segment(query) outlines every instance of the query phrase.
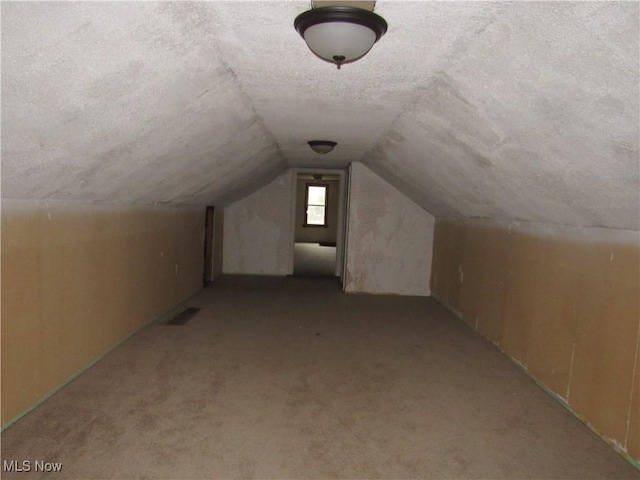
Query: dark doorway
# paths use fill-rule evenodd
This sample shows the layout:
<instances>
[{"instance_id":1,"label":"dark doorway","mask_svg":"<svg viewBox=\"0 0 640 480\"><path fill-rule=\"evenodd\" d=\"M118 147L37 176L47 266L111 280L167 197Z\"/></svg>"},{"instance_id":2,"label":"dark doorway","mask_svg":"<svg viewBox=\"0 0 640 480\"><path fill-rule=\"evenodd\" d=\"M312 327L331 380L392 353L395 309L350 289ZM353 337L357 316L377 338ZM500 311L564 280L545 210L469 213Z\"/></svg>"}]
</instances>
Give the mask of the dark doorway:
<instances>
[{"instance_id":1,"label":"dark doorway","mask_svg":"<svg viewBox=\"0 0 640 480\"><path fill-rule=\"evenodd\" d=\"M325 245L317 243L295 243L294 258L294 275L299 276L324 277L335 277L336 261L336 247L331 245Z\"/></svg>"},{"instance_id":2,"label":"dark doorway","mask_svg":"<svg viewBox=\"0 0 640 480\"><path fill-rule=\"evenodd\" d=\"M223 245L222 241L223 237L223 209L219 207L207 206L206 210L205 225L204 256L203 283L205 286L214 281L215 278L222 273L223 262L222 251Z\"/></svg>"}]
</instances>

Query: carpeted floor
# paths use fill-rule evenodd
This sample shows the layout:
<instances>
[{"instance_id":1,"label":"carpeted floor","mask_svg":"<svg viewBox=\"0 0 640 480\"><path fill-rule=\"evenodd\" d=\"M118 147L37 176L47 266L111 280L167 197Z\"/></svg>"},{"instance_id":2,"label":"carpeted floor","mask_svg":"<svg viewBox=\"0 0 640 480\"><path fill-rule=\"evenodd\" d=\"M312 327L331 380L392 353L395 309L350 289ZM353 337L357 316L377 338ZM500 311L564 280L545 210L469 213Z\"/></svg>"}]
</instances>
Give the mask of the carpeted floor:
<instances>
[{"instance_id":1,"label":"carpeted floor","mask_svg":"<svg viewBox=\"0 0 640 480\"><path fill-rule=\"evenodd\" d=\"M295 243L294 248L294 275L298 276L321 277L335 277L336 257L336 246L326 246L315 243Z\"/></svg>"},{"instance_id":2,"label":"carpeted floor","mask_svg":"<svg viewBox=\"0 0 640 480\"><path fill-rule=\"evenodd\" d=\"M3 473L3 478L133 479L190 478L288 478L551 479L640 478L640 473L532 382L502 354L431 299L343 294L336 279L241 277L222 277L187 303L202 309L182 327L156 323L147 327L2 434L2 460L32 461L31 473ZM62 473L38 473L33 470L34 461L63 462Z\"/></svg>"}]
</instances>

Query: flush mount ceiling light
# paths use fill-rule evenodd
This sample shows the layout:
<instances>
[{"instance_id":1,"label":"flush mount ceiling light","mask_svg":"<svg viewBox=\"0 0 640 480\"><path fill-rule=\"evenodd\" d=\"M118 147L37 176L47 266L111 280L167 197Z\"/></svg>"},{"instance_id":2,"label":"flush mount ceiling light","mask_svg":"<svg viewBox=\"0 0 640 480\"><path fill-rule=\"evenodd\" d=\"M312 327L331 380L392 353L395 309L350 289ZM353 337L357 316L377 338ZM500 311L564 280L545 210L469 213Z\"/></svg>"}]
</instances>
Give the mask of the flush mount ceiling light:
<instances>
[{"instance_id":1,"label":"flush mount ceiling light","mask_svg":"<svg viewBox=\"0 0 640 480\"><path fill-rule=\"evenodd\" d=\"M323 60L337 65L338 70L344 64L354 62L367 54L372 47L387 31L387 23L383 18L370 11L359 8L347 6L329 6L312 9L299 15L294 22L294 27L303 38L313 53Z\"/></svg>"},{"instance_id":2,"label":"flush mount ceiling light","mask_svg":"<svg viewBox=\"0 0 640 480\"><path fill-rule=\"evenodd\" d=\"M307 142L313 151L319 154L326 154L331 152L337 144L337 142L324 140L316 140Z\"/></svg>"}]
</instances>

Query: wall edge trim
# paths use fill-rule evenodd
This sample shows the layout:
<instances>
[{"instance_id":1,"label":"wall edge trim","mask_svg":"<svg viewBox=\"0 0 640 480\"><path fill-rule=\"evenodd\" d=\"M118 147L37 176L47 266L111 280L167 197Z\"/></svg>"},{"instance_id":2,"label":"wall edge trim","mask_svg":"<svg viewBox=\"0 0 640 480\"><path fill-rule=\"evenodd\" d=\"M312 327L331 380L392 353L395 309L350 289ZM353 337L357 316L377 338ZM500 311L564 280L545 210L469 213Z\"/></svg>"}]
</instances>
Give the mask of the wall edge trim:
<instances>
[{"instance_id":1,"label":"wall edge trim","mask_svg":"<svg viewBox=\"0 0 640 480\"><path fill-rule=\"evenodd\" d=\"M367 295L382 296L403 297L426 298L430 298L433 294L429 292L424 294L407 294L392 292L375 292L360 290L345 290L344 293L350 295Z\"/></svg>"},{"instance_id":2,"label":"wall edge trim","mask_svg":"<svg viewBox=\"0 0 640 480\"><path fill-rule=\"evenodd\" d=\"M461 313L449 306L447 302L434 292L430 296L439 304L455 315L462 323L486 341L492 345L515 365L540 388L585 425L602 440L610 446L621 456L637 469L640 470L640 460L633 457L626 451L624 447L614 440L608 437L601 432L592 424L576 411L572 409L571 405L563 398L538 379L522 364L507 354L500 346L483 335L472 326L465 321Z\"/></svg>"},{"instance_id":3,"label":"wall edge trim","mask_svg":"<svg viewBox=\"0 0 640 480\"><path fill-rule=\"evenodd\" d=\"M71 383L77 378L86 372L108 355L120 347L143 329L161 321L171 315L174 311L179 309L203 289L201 289L185 298L174 305L164 310L158 315L151 320L145 323L118 341L77 371L68 377L55 387L24 410L13 417L0 427L0 434L7 429L34 410L59 391Z\"/></svg>"}]
</instances>

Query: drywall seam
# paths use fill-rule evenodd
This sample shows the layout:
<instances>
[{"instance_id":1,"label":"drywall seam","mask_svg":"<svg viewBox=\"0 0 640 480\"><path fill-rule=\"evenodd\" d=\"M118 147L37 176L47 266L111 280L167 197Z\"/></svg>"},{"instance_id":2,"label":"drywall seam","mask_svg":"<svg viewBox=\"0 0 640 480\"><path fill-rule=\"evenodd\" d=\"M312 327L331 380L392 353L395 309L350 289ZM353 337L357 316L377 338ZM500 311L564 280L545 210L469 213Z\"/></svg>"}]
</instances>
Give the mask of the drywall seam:
<instances>
[{"instance_id":1,"label":"drywall seam","mask_svg":"<svg viewBox=\"0 0 640 480\"><path fill-rule=\"evenodd\" d=\"M2 351L3 425L33 404L162 311L202 288L202 262L201 257L203 220L200 209L145 208L125 209L109 207L86 207L63 203L2 201L2 314ZM24 378L25 369L31 373Z\"/></svg>"},{"instance_id":2,"label":"drywall seam","mask_svg":"<svg viewBox=\"0 0 640 480\"><path fill-rule=\"evenodd\" d=\"M472 327L476 314L490 313L489 326L478 331L495 344L496 336L502 333L504 350L511 358L522 362L528 350L531 363L525 361L526 369L560 396L565 396L573 408L622 449L637 460L637 382L633 394L633 406L624 393L631 387L635 356L638 345L637 287L638 232L629 230L621 232L599 229L586 232L580 227L558 228L559 233L548 238L535 227L532 234L525 232L513 221L507 229L496 227L494 222L439 221L439 229L436 233L438 261L435 265L435 294L446 306L453 305L459 310L459 316ZM460 259L466 274L471 272L471 285L461 291L458 281ZM545 342L553 335L555 339L547 358ZM499 280L506 272L511 279L503 289ZM615 321L624 331L607 327L608 321ZM591 355L592 346L598 346L598 355ZM550 294L548 303L539 293ZM561 322L554 322L550 315L556 316ZM608 241L613 236L622 242ZM612 251L616 262L610 263ZM615 318L606 319L610 311ZM628 427L629 407L632 413ZM618 345L625 347L618 354ZM608 373L613 365L619 367ZM578 237L579 242L567 238Z\"/></svg>"},{"instance_id":3,"label":"drywall seam","mask_svg":"<svg viewBox=\"0 0 640 480\"><path fill-rule=\"evenodd\" d=\"M571 385L572 377L573 373L574 359L575 355L576 343L574 342L572 346L572 352L570 362L569 375L567 384L566 399L567 404L569 401Z\"/></svg>"},{"instance_id":4,"label":"drywall seam","mask_svg":"<svg viewBox=\"0 0 640 480\"><path fill-rule=\"evenodd\" d=\"M574 416L587 426L591 430L608 444L613 447L613 449L635 467L640 470L640 460L635 459L616 441L603 433L583 416L578 413L560 396L554 392L546 385L534 376L521 364L509 356L506 352L499 348L498 349L511 360L531 379L544 391L561 405Z\"/></svg>"},{"instance_id":5,"label":"drywall seam","mask_svg":"<svg viewBox=\"0 0 640 480\"><path fill-rule=\"evenodd\" d=\"M56 393L68 385L99 362L109 354L119 348L136 334L142 330L159 321L168 315L173 311L179 309L198 293L197 291L174 305L166 309L159 315L137 329L127 335L112 346L97 356L91 361L77 371L36 401L31 405L8 421L0 428L0 433L4 431L39 406Z\"/></svg>"},{"instance_id":6,"label":"drywall seam","mask_svg":"<svg viewBox=\"0 0 640 480\"><path fill-rule=\"evenodd\" d=\"M633 395L636 384L638 380L638 375L640 372L637 372L638 358L640 347L640 321L639 321L634 360L633 368L632 373L632 379L631 390L629 396L629 408L627 417L625 439L624 446L627 450L628 444L629 431L631 426L631 418L633 403Z\"/></svg>"},{"instance_id":7,"label":"drywall seam","mask_svg":"<svg viewBox=\"0 0 640 480\"><path fill-rule=\"evenodd\" d=\"M449 307L447 303L437 293L432 292L432 298L445 308L450 311L470 329L493 345L525 374L532 380L544 391L584 424L597 435L612 447L619 454L628 461L631 465L640 470L640 459L636 459L629 455L622 445L607 436L601 432L585 418L574 410L561 396L554 392L546 385L534 376L523 364L512 357L504 350L500 346L483 335L466 322L460 313L454 309ZM636 354L638 350L636 347Z\"/></svg>"}]
</instances>

